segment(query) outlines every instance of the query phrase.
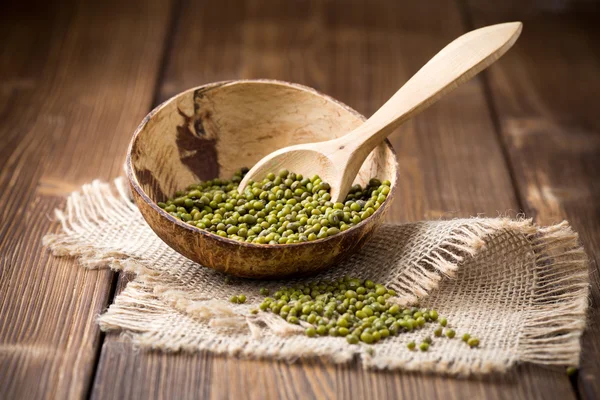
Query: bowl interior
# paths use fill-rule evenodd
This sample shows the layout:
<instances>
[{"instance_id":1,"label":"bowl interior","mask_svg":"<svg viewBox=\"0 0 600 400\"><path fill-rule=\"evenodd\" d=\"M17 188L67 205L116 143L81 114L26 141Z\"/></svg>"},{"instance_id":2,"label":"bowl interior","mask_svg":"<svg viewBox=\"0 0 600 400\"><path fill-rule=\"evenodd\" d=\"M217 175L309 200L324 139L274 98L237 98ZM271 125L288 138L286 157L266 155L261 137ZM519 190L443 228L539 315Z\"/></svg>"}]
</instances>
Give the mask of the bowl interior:
<instances>
[{"instance_id":1,"label":"bowl interior","mask_svg":"<svg viewBox=\"0 0 600 400\"><path fill-rule=\"evenodd\" d=\"M365 119L359 113L325 95L303 86L275 81L235 81L207 85L184 92L163 103L147 116L138 129L131 144L130 153L130 164L134 179L149 198L154 201L163 201L173 196L174 192L200 180L219 178L228 179L241 167L251 167L264 156L280 148L295 144L324 141L344 135L362 123ZM394 153L389 143L383 143L371 153L363 165L355 181L364 186L371 177L390 180L395 185L397 164ZM293 171L311 176L315 171Z\"/></svg>"}]
</instances>

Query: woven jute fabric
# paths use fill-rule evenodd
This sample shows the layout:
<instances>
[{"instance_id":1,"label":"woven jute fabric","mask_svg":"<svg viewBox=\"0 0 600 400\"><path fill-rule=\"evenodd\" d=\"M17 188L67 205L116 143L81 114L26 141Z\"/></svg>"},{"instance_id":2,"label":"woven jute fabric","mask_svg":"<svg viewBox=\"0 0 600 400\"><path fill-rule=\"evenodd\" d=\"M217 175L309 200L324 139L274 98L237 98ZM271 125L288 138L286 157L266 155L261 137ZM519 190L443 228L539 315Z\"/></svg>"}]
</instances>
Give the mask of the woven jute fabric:
<instances>
[{"instance_id":1,"label":"woven jute fabric","mask_svg":"<svg viewBox=\"0 0 600 400\"><path fill-rule=\"evenodd\" d=\"M157 350L194 352L201 350L244 357L293 360L315 357L338 364L358 359L365 368L416 370L465 375L504 371L516 363L525 362L549 365L578 365L581 350L580 338L585 326L585 315L588 305L589 278L586 257L576 235L565 222L549 227L539 227L526 220L472 218L383 226L361 251L309 281L320 279L336 279L345 275L374 280L396 290L398 303L437 309L459 336L467 332L481 339L481 346L471 349L459 337L436 339L428 352L408 351L406 344L432 334L436 324L429 324L423 329L387 338L374 345L349 345L344 338L330 337L307 338L302 327L290 324L268 312L250 313L261 301L259 287L275 289L302 281L259 281L235 279L227 284L225 275L188 260L170 248L154 234L130 199L125 182L118 178L114 183L93 182L69 196L65 209L55 211L62 225L59 232L47 235L43 240L55 256L76 256L85 268L106 268L135 273L136 277L98 320L102 330L119 330L138 346ZM245 293L249 301L240 305L228 303L230 295Z\"/></svg>"}]
</instances>

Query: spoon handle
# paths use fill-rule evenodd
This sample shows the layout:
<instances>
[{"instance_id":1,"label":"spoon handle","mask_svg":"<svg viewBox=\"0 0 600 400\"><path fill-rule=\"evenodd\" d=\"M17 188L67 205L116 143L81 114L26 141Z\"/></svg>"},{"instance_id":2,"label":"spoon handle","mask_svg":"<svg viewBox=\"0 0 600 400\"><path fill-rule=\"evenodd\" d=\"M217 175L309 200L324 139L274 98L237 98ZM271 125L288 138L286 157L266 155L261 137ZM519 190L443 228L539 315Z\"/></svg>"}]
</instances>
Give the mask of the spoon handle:
<instances>
[{"instance_id":1,"label":"spoon handle","mask_svg":"<svg viewBox=\"0 0 600 400\"><path fill-rule=\"evenodd\" d=\"M348 134L336 140L340 154L335 156L347 162L350 169L354 169L352 164L357 164L356 171L348 178L352 181L368 154L402 123L422 111L440 98L471 78L493 63L509 49L517 39L522 29L522 22L513 22L489 26L466 33L447 45L428 62L374 114L362 125Z\"/></svg>"}]
</instances>

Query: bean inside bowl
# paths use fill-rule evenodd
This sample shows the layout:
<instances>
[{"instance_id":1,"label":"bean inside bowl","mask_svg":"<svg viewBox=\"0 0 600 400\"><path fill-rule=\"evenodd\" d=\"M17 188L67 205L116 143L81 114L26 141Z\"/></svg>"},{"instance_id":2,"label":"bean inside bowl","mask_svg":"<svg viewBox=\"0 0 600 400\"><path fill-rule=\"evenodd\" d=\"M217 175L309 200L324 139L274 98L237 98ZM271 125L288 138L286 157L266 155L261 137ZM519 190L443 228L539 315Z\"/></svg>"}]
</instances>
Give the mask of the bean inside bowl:
<instances>
[{"instance_id":1,"label":"bean inside bowl","mask_svg":"<svg viewBox=\"0 0 600 400\"><path fill-rule=\"evenodd\" d=\"M126 168L134 199L146 221L165 243L188 258L201 264L236 276L259 278L280 278L288 276L312 274L334 264L361 248L381 223L395 193L398 168L394 151L387 141L373 151L363 165L355 181L363 187L373 177L391 182L391 190L387 199L371 217L347 230L326 238L308 242L275 245L247 243L224 238L181 221L160 208L157 204L173 196L175 192L199 181L217 178L228 179L241 167L250 167L268 153L288 145L329 140L343 135L364 122L364 117L344 104L304 86L278 81L255 80L222 82L206 85L180 93L154 109L139 126L132 139L127 157ZM310 177L311 171L293 171Z\"/></svg>"}]
</instances>

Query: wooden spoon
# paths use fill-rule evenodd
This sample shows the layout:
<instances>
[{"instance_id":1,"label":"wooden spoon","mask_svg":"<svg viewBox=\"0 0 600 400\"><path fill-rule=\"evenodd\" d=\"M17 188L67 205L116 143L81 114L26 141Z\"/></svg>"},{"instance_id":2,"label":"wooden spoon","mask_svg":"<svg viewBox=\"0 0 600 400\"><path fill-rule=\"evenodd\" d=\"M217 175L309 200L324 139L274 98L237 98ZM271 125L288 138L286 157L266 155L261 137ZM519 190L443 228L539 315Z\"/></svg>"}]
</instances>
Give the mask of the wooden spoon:
<instances>
[{"instance_id":1,"label":"wooden spoon","mask_svg":"<svg viewBox=\"0 0 600 400\"><path fill-rule=\"evenodd\" d=\"M238 187L241 194L250 180L262 180L269 173L285 169L308 176L316 174L331 185L332 201L339 202L344 200L361 166L370 152L400 125L493 63L509 49L517 39L522 29L521 21L494 25L475 30L461 36L445 47L426 64L375 113L363 124L344 136L324 142L296 145L280 149L261 159L247 174Z\"/></svg>"}]
</instances>

